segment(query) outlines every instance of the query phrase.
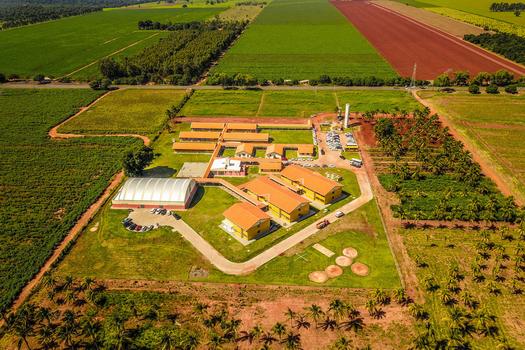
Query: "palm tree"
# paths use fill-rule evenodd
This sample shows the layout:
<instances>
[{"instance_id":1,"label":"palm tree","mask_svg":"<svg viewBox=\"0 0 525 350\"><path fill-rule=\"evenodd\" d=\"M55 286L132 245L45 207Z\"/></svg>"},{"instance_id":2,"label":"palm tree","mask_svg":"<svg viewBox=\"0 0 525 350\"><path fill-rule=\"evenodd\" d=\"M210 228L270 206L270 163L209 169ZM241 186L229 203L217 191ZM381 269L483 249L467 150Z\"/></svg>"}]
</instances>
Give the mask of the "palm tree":
<instances>
[{"instance_id":1,"label":"palm tree","mask_svg":"<svg viewBox=\"0 0 525 350\"><path fill-rule=\"evenodd\" d=\"M207 344L209 347L209 349L221 349L223 344L225 343L225 340L221 335L214 332L211 334L210 339Z\"/></svg>"},{"instance_id":2,"label":"palm tree","mask_svg":"<svg viewBox=\"0 0 525 350\"><path fill-rule=\"evenodd\" d=\"M374 292L373 297L376 303L380 305L386 305L390 304L390 297L384 290L380 289L376 289Z\"/></svg>"},{"instance_id":3,"label":"palm tree","mask_svg":"<svg viewBox=\"0 0 525 350\"><path fill-rule=\"evenodd\" d=\"M344 302L339 299L334 299L336 300L331 301L329 307L329 311L331 311L336 319L338 319L338 320L343 317L347 308L347 306Z\"/></svg>"},{"instance_id":4,"label":"palm tree","mask_svg":"<svg viewBox=\"0 0 525 350\"><path fill-rule=\"evenodd\" d=\"M334 331L337 327L338 325L336 320L331 318L328 316L320 323L319 323L318 327L326 331L327 330L329 330Z\"/></svg>"},{"instance_id":5,"label":"palm tree","mask_svg":"<svg viewBox=\"0 0 525 350\"><path fill-rule=\"evenodd\" d=\"M293 350L300 349L301 347L301 338L300 334L289 332L287 335L281 342L285 347L286 349Z\"/></svg>"},{"instance_id":6,"label":"palm tree","mask_svg":"<svg viewBox=\"0 0 525 350\"><path fill-rule=\"evenodd\" d=\"M302 329L300 328L308 329L310 328L311 324L307 319L305 315L300 314L296 317L295 322L295 328L298 330Z\"/></svg>"},{"instance_id":7,"label":"palm tree","mask_svg":"<svg viewBox=\"0 0 525 350\"><path fill-rule=\"evenodd\" d=\"M476 309L479 304L479 302L467 291L463 291L460 295L460 297L459 297L462 303L468 308L472 310L472 309Z\"/></svg>"},{"instance_id":8,"label":"palm tree","mask_svg":"<svg viewBox=\"0 0 525 350\"><path fill-rule=\"evenodd\" d=\"M41 327L38 331L37 338L42 350L47 350L56 349L58 346L55 335L55 328L52 326L48 324Z\"/></svg>"},{"instance_id":9,"label":"palm tree","mask_svg":"<svg viewBox=\"0 0 525 350\"><path fill-rule=\"evenodd\" d=\"M168 330L163 332L161 337L159 347L160 345L160 349L165 350L171 350L176 348L176 339L172 333Z\"/></svg>"},{"instance_id":10,"label":"palm tree","mask_svg":"<svg viewBox=\"0 0 525 350\"><path fill-rule=\"evenodd\" d=\"M315 304L313 304L305 309L308 311L308 315L313 319L316 327L320 318L324 315L324 313L321 307Z\"/></svg>"},{"instance_id":11,"label":"palm tree","mask_svg":"<svg viewBox=\"0 0 525 350\"><path fill-rule=\"evenodd\" d=\"M80 328L83 335L91 340L91 346L97 350L99 349L98 338L98 333L101 328L100 322L89 316L85 316L80 322Z\"/></svg>"},{"instance_id":12,"label":"palm tree","mask_svg":"<svg viewBox=\"0 0 525 350\"><path fill-rule=\"evenodd\" d=\"M32 349L29 344L28 339L35 334L34 330L35 324L34 305L33 307L31 303L23 307L15 316L11 329L14 334L19 338L18 343L19 350L24 343L28 349Z\"/></svg>"},{"instance_id":13,"label":"palm tree","mask_svg":"<svg viewBox=\"0 0 525 350\"><path fill-rule=\"evenodd\" d=\"M81 285L81 286L83 290L87 290L91 289L92 285L94 284L94 280L93 279L89 277L85 277L82 282Z\"/></svg>"},{"instance_id":14,"label":"palm tree","mask_svg":"<svg viewBox=\"0 0 525 350\"><path fill-rule=\"evenodd\" d=\"M200 318L201 317L203 317L205 313L206 314L209 307L209 305L204 303L200 303L200 302L195 305L194 310Z\"/></svg>"},{"instance_id":15,"label":"palm tree","mask_svg":"<svg viewBox=\"0 0 525 350\"><path fill-rule=\"evenodd\" d=\"M296 316L296 312L294 311L290 308L289 307L285 313L286 318L287 317L290 322L290 326L293 327L293 321Z\"/></svg>"},{"instance_id":16,"label":"palm tree","mask_svg":"<svg viewBox=\"0 0 525 350\"><path fill-rule=\"evenodd\" d=\"M286 325L282 324L284 323L277 322L272 328L272 332L278 336L281 341L282 337L286 332Z\"/></svg>"},{"instance_id":17,"label":"palm tree","mask_svg":"<svg viewBox=\"0 0 525 350\"><path fill-rule=\"evenodd\" d=\"M358 332L363 329L364 325L364 321L362 317L357 317L355 318L349 318L347 321L340 323L339 328L341 328L345 330L346 331L352 331L357 333Z\"/></svg>"},{"instance_id":18,"label":"palm tree","mask_svg":"<svg viewBox=\"0 0 525 350\"><path fill-rule=\"evenodd\" d=\"M394 297L397 303L403 306L408 306L412 301L412 300L407 294L404 288L399 288L394 291Z\"/></svg>"},{"instance_id":19,"label":"palm tree","mask_svg":"<svg viewBox=\"0 0 525 350\"><path fill-rule=\"evenodd\" d=\"M263 344L268 346L277 341L277 337L276 339L271 332L266 332L261 335L260 340Z\"/></svg>"},{"instance_id":20,"label":"palm tree","mask_svg":"<svg viewBox=\"0 0 525 350\"><path fill-rule=\"evenodd\" d=\"M339 337L341 338L338 338L334 345L335 349L338 350L346 350L351 349L352 344L351 340L348 339L344 337Z\"/></svg>"},{"instance_id":21,"label":"palm tree","mask_svg":"<svg viewBox=\"0 0 525 350\"><path fill-rule=\"evenodd\" d=\"M64 281L62 285L62 289L67 290L73 285L74 280L72 276L68 275L64 278Z\"/></svg>"}]
</instances>

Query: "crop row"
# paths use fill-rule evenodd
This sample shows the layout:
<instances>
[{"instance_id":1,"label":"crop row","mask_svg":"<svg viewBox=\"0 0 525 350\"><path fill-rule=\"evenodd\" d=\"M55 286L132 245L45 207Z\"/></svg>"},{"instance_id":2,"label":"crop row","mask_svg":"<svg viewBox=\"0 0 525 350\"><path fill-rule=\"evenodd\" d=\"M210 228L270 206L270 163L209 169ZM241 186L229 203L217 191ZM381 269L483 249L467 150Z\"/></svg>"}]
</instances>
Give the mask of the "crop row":
<instances>
[{"instance_id":1,"label":"crop row","mask_svg":"<svg viewBox=\"0 0 525 350\"><path fill-rule=\"evenodd\" d=\"M0 238L0 310L7 307L23 286L39 269L55 247L67 233L81 215L102 192L113 175L118 171L123 154L139 142L132 139L82 139L63 141L47 140L47 131L52 125L74 113L78 106L76 99L85 102L97 97L90 90L37 91L33 90L4 90L0 95L0 125L9 138L8 143L4 138L0 150L0 193L0 220L2 227Z\"/></svg>"},{"instance_id":2,"label":"crop row","mask_svg":"<svg viewBox=\"0 0 525 350\"><path fill-rule=\"evenodd\" d=\"M440 7L432 7L426 9L435 13L459 20L488 30L505 33L518 35L519 36L525 36L525 27L520 25L505 22L490 18L468 13L461 11L453 9Z\"/></svg>"}]
</instances>

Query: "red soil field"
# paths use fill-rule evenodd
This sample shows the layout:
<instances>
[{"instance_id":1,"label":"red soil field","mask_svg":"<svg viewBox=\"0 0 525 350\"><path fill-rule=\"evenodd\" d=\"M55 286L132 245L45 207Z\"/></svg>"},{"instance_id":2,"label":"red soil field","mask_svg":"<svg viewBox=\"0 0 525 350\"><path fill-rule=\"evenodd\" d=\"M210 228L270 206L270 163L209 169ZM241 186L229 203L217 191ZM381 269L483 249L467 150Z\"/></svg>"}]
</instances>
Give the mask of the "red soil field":
<instances>
[{"instance_id":1,"label":"red soil field","mask_svg":"<svg viewBox=\"0 0 525 350\"><path fill-rule=\"evenodd\" d=\"M387 9L362 0L344 1L333 0L332 4L353 23L353 24L385 58L401 76L411 76L415 62L417 65L417 79L433 79L443 73L461 70L470 72L473 76L480 72L493 72L503 69L507 70L518 75L525 75L525 68L484 50L478 47L439 30Z\"/></svg>"}]
</instances>

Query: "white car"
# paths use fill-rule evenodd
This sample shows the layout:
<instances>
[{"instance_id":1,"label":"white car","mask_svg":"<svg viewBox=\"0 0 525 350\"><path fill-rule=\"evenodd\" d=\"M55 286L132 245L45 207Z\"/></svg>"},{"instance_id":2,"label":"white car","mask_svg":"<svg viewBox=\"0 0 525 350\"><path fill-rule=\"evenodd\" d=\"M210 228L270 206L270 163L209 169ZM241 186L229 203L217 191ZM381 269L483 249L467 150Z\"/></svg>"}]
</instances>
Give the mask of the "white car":
<instances>
[{"instance_id":1,"label":"white car","mask_svg":"<svg viewBox=\"0 0 525 350\"><path fill-rule=\"evenodd\" d=\"M335 215L338 219L339 218L345 215L342 211L337 211L336 213L335 211Z\"/></svg>"}]
</instances>

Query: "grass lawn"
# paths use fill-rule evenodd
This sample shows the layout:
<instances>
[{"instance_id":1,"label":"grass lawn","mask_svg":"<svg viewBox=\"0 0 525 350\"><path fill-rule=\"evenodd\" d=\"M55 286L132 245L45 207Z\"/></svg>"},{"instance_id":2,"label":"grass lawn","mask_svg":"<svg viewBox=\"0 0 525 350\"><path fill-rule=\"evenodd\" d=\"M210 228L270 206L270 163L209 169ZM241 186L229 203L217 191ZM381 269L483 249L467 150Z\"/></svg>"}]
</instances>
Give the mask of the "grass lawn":
<instances>
[{"instance_id":1,"label":"grass lawn","mask_svg":"<svg viewBox=\"0 0 525 350\"><path fill-rule=\"evenodd\" d=\"M57 77L68 74L90 63L155 34L148 31L137 31L137 22L146 19L163 22L186 22L207 19L221 12L224 8L185 9L168 9L128 10L124 9L108 11L102 11L79 16L74 16L47 22L0 31L0 71L8 75L16 73L23 77L32 77L37 74L44 74Z\"/></svg>"},{"instance_id":2,"label":"grass lawn","mask_svg":"<svg viewBox=\"0 0 525 350\"><path fill-rule=\"evenodd\" d=\"M427 91L419 93L421 97L429 100L438 110L442 114L446 115L452 122L457 130L472 141L479 148L481 152L493 162L495 167L505 176L509 178L509 182L513 184L516 191L516 196L525 199L525 155L523 151L523 141L525 137L525 94L517 95L500 94L495 96L486 94L476 95L460 92L452 94L445 94Z\"/></svg>"},{"instance_id":3,"label":"grass lawn","mask_svg":"<svg viewBox=\"0 0 525 350\"><path fill-rule=\"evenodd\" d=\"M261 129L260 132L265 133L270 133L271 143L296 144L313 144L312 130L289 130L267 129Z\"/></svg>"},{"instance_id":4,"label":"grass lawn","mask_svg":"<svg viewBox=\"0 0 525 350\"><path fill-rule=\"evenodd\" d=\"M101 222L97 232L84 231L69 254L57 269L60 275L71 275L76 277L89 276L100 278L171 280L188 280L188 272L194 265L208 270L211 275L201 281L218 282L282 284L316 285L308 281L307 274L315 270L323 269L334 262L335 257L328 258L314 250L311 245L318 242L339 254L344 247L351 246L356 248L360 254L356 261L362 262L370 266L370 275L366 277L354 276L347 267L343 275L324 284L333 287L378 288L398 288L400 283L395 266L382 226L376 204L372 201L343 219L333 224L303 243L271 261L253 274L246 276L229 276L218 271L176 233L166 229L155 230L148 233L130 233L123 228L120 222L127 214L127 210L113 210L107 205L93 222ZM191 225L206 231L202 233L221 251L239 255L245 260L277 239L273 235L287 236L287 234L276 232L258 242L248 246L249 251L217 227L222 217L222 211L237 200L219 188L206 187L200 191L205 195L192 209L181 213L183 218ZM305 226L301 222L295 226ZM305 257L300 259L297 253ZM206 211L199 210L206 206Z\"/></svg>"},{"instance_id":5,"label":"grass lawn","mask_svg":"<svg viewBox=\"0 0 525 350\"><path fill-rule=\"evenodd\" d=\"M156 156L151 165L146 169L146 173L150 176L175 177L185 162L209 162L212 154L175 154L172 149L173 141L171 140L178 138L179 130L188 130L190 124L186 123L182 124L178 124L177 128L171 132L164 130L154 142L152 146Z\"/></svg>"},{"instance_id":6,"label":"grass lawn","mask_svg":"<svg viewBox=\"0 0 525 350\"><path fill-rule=\"evenodd\" d=\"M126 89L124 90L118 90L109 94L83 113L73 119L61 127L58 131L69 133L127 133L150 134L156 133L162 129L167 119L166 110L173 105L177 105L187 92L180 90L168 90L164 89L160 90L140 89Z\"/></svg>"},{"instance_id":7,"label":"grass lawn","mask_svg":"<svg viewBox=\"0 0 525 350\"><path fill-rule=\"evenodd\" d=\"M403 90L377 91L364 90L312 91L291 90L269 91L218 90L200 90L195 92L179 114L183 116L216 116L221 117L225 116L268 117L308 117L313 114L321 112L334 112L338 101L341 106L350 102L352 112L364 112L374 110L380 110L390 112L401 110L411 111L421 107L409 93Z\"/></svg>"},{"instance_id":8,"label":"grass lawn","mask_svg":"<svg viewBox=\"0 0 525 350\"><path fill-rule=\"evenodd\" d=\"M318 212L313 216L293 225L288 228L281 228L271 234L259 239L246 247L231 237L218 226L224 218L222 214L225 210L238 200L222 189L215 187L204 187L204 193L198 197L198 202L190 209L181 213L181 217L196 231L204 237L219 251L226 257L231 260L241 262L246 260L260 253L272 245L305 227L326 213ZM342 183L344 186L344 191L356 197L359 195L359 188L354 174L348 171L341 169L323 169L320 173L337 173L343 177ZM328 209L332 211L349 201L352 198L348 198L332 205ZM240 179L235 182L242 182Z\"/></svg>"},{"instance_id":9,"label":"grass lawn","mask_svg":"<svg viewBox=\"0 0 525 350\"><path fill-rule=\"evenodd\" d=\"M216 67L212 69L212 73L226 73L232 75L238 73L250 74L258 78L274 80L279 78L286 79L316 79L323 74L334 76L370 76L389 77L397 75L389 65L343 15L326 0L281 0L270 3L261 13L237 42L225 55Z\"/></svg>"},{"instance_id":10,"label":"grass lawn","mask_svg":"<svg viewBox=\"0 0 525 350\"><path fill-rule=\"evenodd\" d=\"M120 222L128 214L128 210L112 210L108 204L93 222L101 222L97 232L84 231L69 255L62 262L59 269L59 274L78 276L90 276L98 278L154 279L159 280L186 280L192 265L210 268L210 264L189 244L176 232L172 232L171 228L163 228L144 233L139 233L127 231Z\"/></svg>"}]
</instances>

